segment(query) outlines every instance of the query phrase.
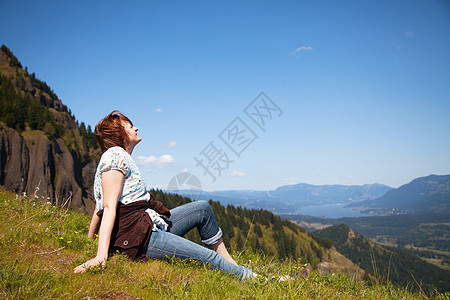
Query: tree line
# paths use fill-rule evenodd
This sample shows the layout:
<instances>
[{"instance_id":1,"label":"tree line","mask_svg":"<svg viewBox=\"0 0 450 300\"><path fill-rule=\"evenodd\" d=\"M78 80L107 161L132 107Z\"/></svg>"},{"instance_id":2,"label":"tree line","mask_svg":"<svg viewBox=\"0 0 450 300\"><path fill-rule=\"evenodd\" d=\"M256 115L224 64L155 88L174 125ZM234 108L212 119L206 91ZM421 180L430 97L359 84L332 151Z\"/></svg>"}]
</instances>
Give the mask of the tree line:
<instances>
[{"instance_id":1,"label":"tree line","mask_svg":"<svg viewBox=\"0 0 450 300\"><path fill-rule=\"evenodd\" d=\"M58 123L54 118L50 111L37 100L28 95L22 95L18 92L16 90L10 79L0 73L0 120L9 127L14 129L20 133L28 127L33 130L41 130L47 133L49 137L60 138L64 133L65 127Z\"/></svg>"},{"instance_id":2,"label":"tree line","mask_svg":"<svg viewBox=\"0 0 450 300\"><path fill-rule=\"evenodd\" d=\"M20 133L27 129L44 131L49 139L59 138L63 138L69 148L75 148L74 144L76 139L74 132L70 132L64 125L55 120L53 114L48 107L44 106L35 95L38 90L47 94L54 100L58 99L56 94L46 82L41 80L36 77L35 73L29 74L26 67L24 72L19 70L23 70L20 62L6 46L2 45L0 49L8 56L8 63L11 68L15 69L16 77L28 77L33 87L32 91L28 93L22 93L13 85L12 78L0 73L0 121ZM95 135L90 125L86 126L84 122L80 122L76 121L78 131L87 155L88 149L99 149ZM62 105L62 113L66 113L75 121L75 117L66 105Z\"/></svg>"}]
</instances>

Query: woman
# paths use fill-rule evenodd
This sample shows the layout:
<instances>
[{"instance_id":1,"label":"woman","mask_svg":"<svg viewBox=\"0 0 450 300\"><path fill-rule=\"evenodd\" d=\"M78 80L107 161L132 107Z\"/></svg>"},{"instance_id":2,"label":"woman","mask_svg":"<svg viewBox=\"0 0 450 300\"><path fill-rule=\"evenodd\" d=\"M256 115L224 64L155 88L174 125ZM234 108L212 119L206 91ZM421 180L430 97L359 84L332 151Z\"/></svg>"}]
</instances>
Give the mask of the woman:
<instances>
[{"instance_id":1,"label":"woman","mask_svg":"<svg viewBox=\"0 0 450 300\"><path fill-rule=\"evenodd\" d=\"M124 252L132 259L146 258L161 259L174 256L183 259L194 259L206 263L211 267L239 277L243 279L250 278L257 275L250 269L240 266L232 259L224 245L222 238L222 231L218 226L213 213L207 201L196 201L178 207L169 211L148 192L138 169L131 156L134 148L141 140L137 133L138 129L128 118L118 111L113 111L96 125L95 130L96 136L103 153L95 175L94 186L94 194L96 202L96 207L91 222L88 236L92 239L99 230L98 250L96 257L74 268L74 273L84 273L88 268L101 265L105 266L109 251L120 250ZM181 237L196 226L203 242L209 249Z\"/></svg>"}]
</instances>

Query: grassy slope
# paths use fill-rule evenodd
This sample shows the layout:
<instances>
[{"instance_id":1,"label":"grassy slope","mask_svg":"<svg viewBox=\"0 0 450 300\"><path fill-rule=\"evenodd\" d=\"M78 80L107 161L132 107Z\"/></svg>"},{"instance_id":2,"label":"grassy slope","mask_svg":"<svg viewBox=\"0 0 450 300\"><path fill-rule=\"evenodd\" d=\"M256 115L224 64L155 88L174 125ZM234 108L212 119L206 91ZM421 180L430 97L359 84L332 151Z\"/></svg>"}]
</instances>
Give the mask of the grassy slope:
<instances>
[{"instance_id":1,"label":"grassy slope","mask_svg":"<svg viewBox=\"0 0 450 300\"><path fill-rule=\"evenodd\" d=\"M182 262L177 260L159 261L151 261L144 263L131 262L121 255L109 259L107 268L103 270L93 270L81 275L72 273L73 267L89 258L93 257L96 251L96 242L86 239L89 221L88 217L79 213L57 208L49 204L22 197L0 190L0 285L0 298L5 299L86 298L143 299L175 297L185 299L246 298L269 299L277 298L300 299L322 298L343 299L359 298L386 299L420 299L425 297L388 285L379 285L371 286L340 275L321 275L314 273L306 279L300 277L290 282L279 283L275 280L255 280L244 283L220 272L211 270L195 262ZM304 267L301 261L281 263L263 256L248 252L234 254L238 263L251 267L263 275L268 276L295 273ZM449 294L438 297L448 299Z\"/></svg>"}]
</instances>

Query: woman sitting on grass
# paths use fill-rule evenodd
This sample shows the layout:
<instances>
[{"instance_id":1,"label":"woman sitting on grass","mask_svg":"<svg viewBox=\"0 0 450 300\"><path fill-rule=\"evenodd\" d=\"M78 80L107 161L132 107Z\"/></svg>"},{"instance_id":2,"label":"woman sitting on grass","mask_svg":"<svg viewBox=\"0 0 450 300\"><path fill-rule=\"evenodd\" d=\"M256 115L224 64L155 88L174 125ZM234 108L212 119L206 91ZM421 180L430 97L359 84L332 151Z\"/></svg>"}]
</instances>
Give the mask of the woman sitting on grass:
<instances>
[{"instance_id":1,"label":"woman sitting on grass","mask_svg":"<svg viewBox=\"0 0 450 300\"><path fill-rule=\"evenodd\" d=\"M197 201L180 206L169 211L163 204L155 200L152 194L146 192L146 186L138 169L131 156L133 149L141 140L137 133L138 129L128 118L118 111L113 111L96 125L95 134L103 153L96 171L94 183L94 194L96 202L96 207L92 217L88 237L93 238L99 229L99 235L97 256L74 268L74 273L82 273L91 267L100 266L105 266L110 251L121 250L132 259L146 258L161 259L168 257L177 257L183 259L194 259L205 263L211 267L239 277L243 279L250 278L257 275L250 269L238 265L230 256L222 240L222 232L209 205L206 201ZM198 230L202 241L209 249L205 248L182 237L195 226Z\"/></svg>"}]
</instances>

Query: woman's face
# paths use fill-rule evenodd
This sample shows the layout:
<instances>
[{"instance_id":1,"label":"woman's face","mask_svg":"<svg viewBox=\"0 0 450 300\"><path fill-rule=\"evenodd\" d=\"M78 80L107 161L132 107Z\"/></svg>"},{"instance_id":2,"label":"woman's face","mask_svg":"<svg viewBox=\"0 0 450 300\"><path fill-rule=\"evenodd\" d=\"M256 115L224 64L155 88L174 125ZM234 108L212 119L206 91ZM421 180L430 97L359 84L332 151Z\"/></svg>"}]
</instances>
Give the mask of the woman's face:
<instances>
[{"instance_id":1,"label":"woman's face","mask_svg":"<svg viewBox=\"0 0 450 300\"><path fill-rule=\"evenodd\" d=\"M134 126L127 122L125 122L124 121L123 126L128 136L128 145L134 148L142 139L137 133L138 129L138 128Z\"/></svg>"}]
</instances>

